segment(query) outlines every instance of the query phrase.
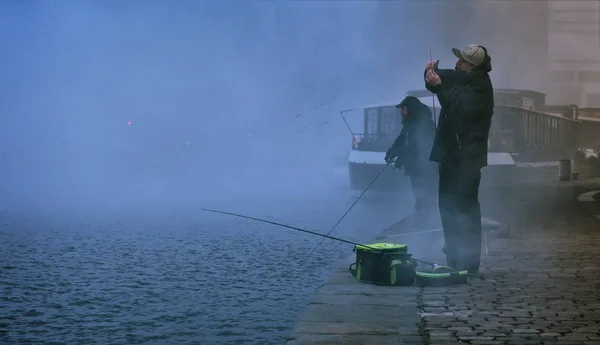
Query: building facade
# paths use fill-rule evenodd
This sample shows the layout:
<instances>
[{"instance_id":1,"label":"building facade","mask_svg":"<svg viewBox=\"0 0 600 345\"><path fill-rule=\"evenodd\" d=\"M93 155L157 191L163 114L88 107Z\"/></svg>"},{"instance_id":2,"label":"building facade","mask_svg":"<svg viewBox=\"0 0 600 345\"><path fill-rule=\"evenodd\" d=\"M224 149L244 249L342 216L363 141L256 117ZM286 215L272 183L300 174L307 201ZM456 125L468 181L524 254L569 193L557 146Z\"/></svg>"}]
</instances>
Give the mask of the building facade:
<instances>
[{"instance_id":1,"label":"building facade","mask_svg":"<svg viewBox=\"0 0 600 345\"><path fill-rule=\"evenodd\" d=\"M566 1L548 1L548 71L546 87L547 103L552 104L574 104L585 108L596 107L600 108L600 1L578 0L570 0Z\"/></svg>"}]
</instances>

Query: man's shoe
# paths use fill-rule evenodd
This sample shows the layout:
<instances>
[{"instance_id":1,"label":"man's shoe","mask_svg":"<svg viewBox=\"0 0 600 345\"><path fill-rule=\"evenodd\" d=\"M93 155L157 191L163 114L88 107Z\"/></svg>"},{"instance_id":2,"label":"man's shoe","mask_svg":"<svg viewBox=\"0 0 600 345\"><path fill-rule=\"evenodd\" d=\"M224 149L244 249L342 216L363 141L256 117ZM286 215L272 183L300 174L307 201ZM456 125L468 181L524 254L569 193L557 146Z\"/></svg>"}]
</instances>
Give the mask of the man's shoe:
<instances>
[{"instance_id":1,"label":"man's shoe","mask_svg":"<svg viewBox=\"0 0 600 345\"><path fill-rule=\"evenodd\" d=\"M467 270L469 274L471 274L478 275L479 273L480 264L478 262L477 264L465 265L465 267Z\"/></svg>"},{"instance_id":2,"label":"man's shoe","mask_svg":"<svg viewBox=\"0 0 600 345\"><path fill-rule=\"evenodd\" d=\"M465 266L459 265L458 269L465 270L467 271L469 275L480 276L482 275L479 272L479 267L474 265L469 266Z\"/></svg>"},{"instance_id":3,"label":"man's shoe","mask_svg":"<svg viewBox=\"0 0 600 345\"><path fill-rule=\"evenodd\" d=\"M478 278L482 280L486 280L485 279L484 275L477 270L468 270L468 274L472 277Z\"/></svg>"},{"instance_id":4,"label":"man's shoe","mask_svg":"<svg viewBox=\"0 0 600 345\"><path fill-rule=\"evenodd\" d=\"M479 275L479 268L474 265L468 266L470 265L462 265L457 263L451 259L447 257L447 264L448 266L462 271L466 270L469 274L474 275Z\"/></svg>"}]
</instances>

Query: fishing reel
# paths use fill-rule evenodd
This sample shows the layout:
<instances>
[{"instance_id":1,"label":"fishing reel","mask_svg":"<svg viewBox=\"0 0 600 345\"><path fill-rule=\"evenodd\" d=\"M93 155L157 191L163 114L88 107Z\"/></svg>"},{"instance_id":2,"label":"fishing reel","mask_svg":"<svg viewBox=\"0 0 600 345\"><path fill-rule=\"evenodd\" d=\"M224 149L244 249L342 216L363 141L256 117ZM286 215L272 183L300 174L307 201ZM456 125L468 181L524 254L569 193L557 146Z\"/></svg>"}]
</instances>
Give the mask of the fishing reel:
<instances>
[{"instance_id":1,"label":"fishing reel","mask_svg":"<svg viewBox=\"0 0 600 345\"><path fill-rule=\"evenodd\" d=\"M394 170L400 170L403 168L398 160L398 155L387 162L388 165Z\"/></svg>"}]
</instances>

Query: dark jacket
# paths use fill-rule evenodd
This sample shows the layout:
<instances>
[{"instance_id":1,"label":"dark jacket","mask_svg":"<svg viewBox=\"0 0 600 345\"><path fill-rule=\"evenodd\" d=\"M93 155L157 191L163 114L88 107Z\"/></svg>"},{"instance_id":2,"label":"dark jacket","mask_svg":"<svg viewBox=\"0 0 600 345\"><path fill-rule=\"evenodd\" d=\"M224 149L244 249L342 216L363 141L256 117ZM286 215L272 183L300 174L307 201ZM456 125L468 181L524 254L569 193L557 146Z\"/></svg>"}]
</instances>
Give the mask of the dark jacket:
<instances>
[{"instance_id":1,"label":"dark jacket","mask_svg":"<svg viewBox=\"0 0 600 345\"><path fill-rule=\"evenodd\" d=\"M483 166L487 165L488 138L492 119L494 103L493 94L493 88L488 73L491 69L491 64L487 64L484 68L470 72L464 72L456 70L436 70L442 81L436 88L426 83L426 88L437 95L441 108L436 134L430 158L432 161L457 163L461 162L472 163Z\"/></svg>"},{"instance_id":2,"label":"dark jacket","mask_svg":"<svg viewBox=\"0 0 600 345\"><path fill-rule=\"evenodd\" d=\"M402 122L402 131L388 151L387 156L393 157L397 155L397 165L403 166L406 175L412 176L422 174L431 166L429 159L435 133L435 127L430 109L416 98L409 95L399 104L407 107L407 116Z\"/></svg>"}]
</instances>

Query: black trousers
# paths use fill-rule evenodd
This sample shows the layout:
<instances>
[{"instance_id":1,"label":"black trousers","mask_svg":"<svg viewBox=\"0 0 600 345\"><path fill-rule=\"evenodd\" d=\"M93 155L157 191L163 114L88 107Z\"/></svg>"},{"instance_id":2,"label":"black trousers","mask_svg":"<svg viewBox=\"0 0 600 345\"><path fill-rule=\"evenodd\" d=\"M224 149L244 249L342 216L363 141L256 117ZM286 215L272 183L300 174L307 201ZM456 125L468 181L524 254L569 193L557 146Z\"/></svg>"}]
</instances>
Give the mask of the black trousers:
<instances>
[{"instance_id":1,"label":"black trousers","mask_svg":"<svg viewBox=\"0 0 600 345\"><path fill-rule=\"evenodd\" d=\"M437 183L435 174L428 173L416 175L410 176L411 186L412 191L415 201L415 211L418 215L422 214L424 215L431 211L435 211L436 205L436 192L435 188Z\"/></svg>"},{"instance_id":2,"label":"black trousers","mask_svg":"<svg viewBox=\"0 0 600 345\"><path fill-rule=\"evenodd\" d=\"M440 163L439 172L439 189L438 200L446 247L445 251L448 258L448 264L452 266L460 266L470 270L478 270L480 265L482 229L480 204L478 197L481 178L481 165L458 163Z\"/></svg>"}]
</instances>

